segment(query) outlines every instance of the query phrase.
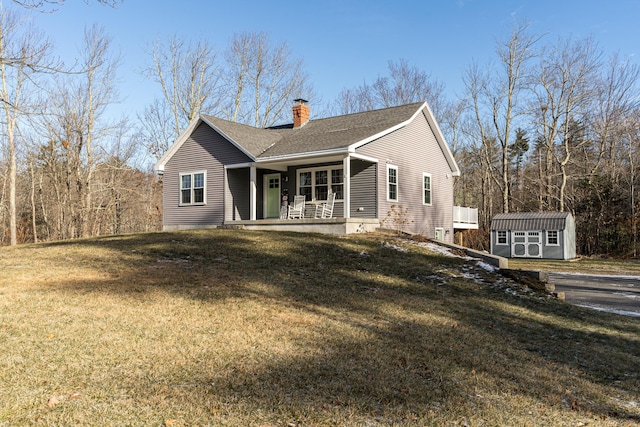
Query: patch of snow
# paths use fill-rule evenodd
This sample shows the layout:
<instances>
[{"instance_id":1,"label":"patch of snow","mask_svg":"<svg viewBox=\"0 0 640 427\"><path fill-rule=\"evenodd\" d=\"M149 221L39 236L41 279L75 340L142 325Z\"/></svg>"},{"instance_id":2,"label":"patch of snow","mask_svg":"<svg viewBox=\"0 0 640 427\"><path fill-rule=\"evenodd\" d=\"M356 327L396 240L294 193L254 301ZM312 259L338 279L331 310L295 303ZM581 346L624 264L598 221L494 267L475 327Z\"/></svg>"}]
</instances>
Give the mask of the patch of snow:
<instances>
[{"instance_id":1,"label":"patch of snow","mask_svg":"<svg viewBox=\"0 0 640 427\"><path fill-rule=\"evenodd\" d=\"M456 255L452 254L449 248L446 248L436 244L427 242L420 242L416 244L421 247L425 248L433 252L443 255L451 257L457 257Z\"/></svg>"},{"instance_id":2,"label":"patch of snow","mask_svg":"<svg viewBox=\"0 0 640 427\"><path fill-rule=\"evenodd\" d=\"M381 245L385 248L392 249L401 252L406 252L407 250L397 245L392 244L392 243L385 242Z\"/></svg>"},{"instance_id":3,"label":"patch of snow","mask_svg":"<svg viewBox=\"0 0 640 427\"><path fill-rule=\"evenodd\" d=\"M477 263L478 267L490 272L495 272L496 268L492 265L486 263L482 261L478 261Z\"/></svg>"},{"instance_id":4,"label":"patch of snow","mask_svg":"<svg viewBox=\"0 0 640 427\"><path fill-rule=\"evenodd\" d=\"M634 279L640 281L640 276L626 275L601 274L590 274L570 272L559 272L556 274L560 275L583 276L589 277L604 278L616 278L629 279L633 280ZM634 286L633 284L628 286Z\"/></svg>"},{"instance_id":5,"label":"patch of snow","mask_svg":"<svg viewBox=\"0 0 640 427\"><path fill-rule=\"evenodd\" d=\"M640 298L640 295L632 292L613 292L613 294L618 295L620 295L624 297L632 299L636 299Z\"/></svg>"},{"instance_id":6,"label":"patch of snow","mask_svg":"<svg viewBox=\"0 0 640 427\"><path fill-rule=\"evenodd\" d=\"M640 317L640 312L635 312L631 311L614 309L609 307L604 307L596 305L584 304L575 304L578 306L585 308L593 309L599 311L633 317Z\"/></svg>"}]
</instances>

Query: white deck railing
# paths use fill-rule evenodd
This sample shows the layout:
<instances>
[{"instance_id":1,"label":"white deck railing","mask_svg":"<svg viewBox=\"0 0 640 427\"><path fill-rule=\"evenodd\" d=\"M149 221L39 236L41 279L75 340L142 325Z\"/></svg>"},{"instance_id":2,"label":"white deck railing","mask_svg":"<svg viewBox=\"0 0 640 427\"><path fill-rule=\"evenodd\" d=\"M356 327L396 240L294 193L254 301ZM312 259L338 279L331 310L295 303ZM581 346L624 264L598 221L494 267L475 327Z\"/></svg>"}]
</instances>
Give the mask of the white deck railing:
<instances>
[{"instance_id":1,"label":"white deck railing","mask_svg":"<svg viewBox=\"0 0 640 427\"><path fill-rule=\"evenodd\" d=\"M478 227L478 209L474 208L458 206L453 206L453 218L454 228L477 229Z\"/></svg>"}]
</instances>

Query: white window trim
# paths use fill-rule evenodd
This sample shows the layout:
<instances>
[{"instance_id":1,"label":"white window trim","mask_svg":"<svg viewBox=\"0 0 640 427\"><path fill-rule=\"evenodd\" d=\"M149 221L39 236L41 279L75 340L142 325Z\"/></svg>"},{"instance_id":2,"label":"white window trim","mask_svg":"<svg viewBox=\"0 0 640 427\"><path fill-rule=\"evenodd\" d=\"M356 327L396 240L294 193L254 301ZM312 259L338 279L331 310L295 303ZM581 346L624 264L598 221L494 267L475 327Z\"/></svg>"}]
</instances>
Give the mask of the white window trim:
<instances>
[{"instance_id":1,"label":"white window trim","mask_svg":"<svg viewBox=\"0 0 640 427\"><path fill-rule=\"evenodd\" d=\"M560 234L559 230L546 230L545 234L546 236L546 246L560 246ZM556 233L556 239L557 243L549 243L549 232L551 232L552 231Z\"/></svg>"},{"instance_id":2,"label":"white window trim","mask_svg":"<svg viewBox=\"0 0 640 427\"><path fill-rule=\"evenodd\" d=\"M388 164L387 163L386 174L386 189L387 201L392 202L398 202L399 196L399 180L398 167L394 165ZM396 172L396 184L395 182L396 190L396 198L394 199L391 198L389 188L390 184L389 179L389 172L393 168Z\"/></svg>"},{"instance_id":3,"label":"white window trim","mask_svg":"<svg viewBox=\"0 0 640 427\"><path fill-rule=\"evenodd\" d=\"M508 241L508 237L507 230L496 230L496 245L502 245L506 246L509 244ZM505 235L505 242L503 243L500 242L499 235L500 232L503 232Z\"/></svg>"},{"instance_id":4,"label":"white window trim","mask_svg":"<svg viewBox=\"0 0 640 427\"><path fill-rule=\"evenodd\" d=\"M201 206L207 204L207 175L206 170L198 170L200 171L184 172L179 173L179 206ZM203 173L203 185L204 183L203 192L203 202L199 202L197 203L193 202L194 198L194 185L193 187L194 179L194 175ZM191 178L191 197L192 203L182 203L182 177L190 174Z\"/></svg>"},{"instance_id":5,"label":"white window trim","mask_svg":"<svg viewBox=\"0 0 640 427\"><path fill-rule=\"evenodd\" d=\"M426 206L432 206L433 204L433 182L432 175L429 173L423 173L422 176L422 197L423 205ZM429 187L430 201L429 203L425 203L424 198L425 200L425 191L426 189L424 183L424 179L425 177L429 177L430 189Z\"/></svg>"},{"instance_id":6,"label":"white window trim","mask_svg":"<svg viewBox=\"0 0 640 427\"><path fill-rule=\"evenodd\" d=\"M311 172L311 189L312 199L310 203L317 202L326 202L326 200L321 200L315 199L315 190L316 184L315 182L316 176L315 172L320 171L327 171L327 176L329 191L331 191L332 184L331 179L331 170L342 170L343 172L342 176L343 176L342 186L343 186L342 192L344 197L346 184L345 182L345 178L343 165L335 165L333 166L317 167L311 168L297 169L296 174L296 195L299 195L300 183L300 173ZM341 201L344 199L337 199L336 197L335 201Z\"/></svg>"}]
</instances>

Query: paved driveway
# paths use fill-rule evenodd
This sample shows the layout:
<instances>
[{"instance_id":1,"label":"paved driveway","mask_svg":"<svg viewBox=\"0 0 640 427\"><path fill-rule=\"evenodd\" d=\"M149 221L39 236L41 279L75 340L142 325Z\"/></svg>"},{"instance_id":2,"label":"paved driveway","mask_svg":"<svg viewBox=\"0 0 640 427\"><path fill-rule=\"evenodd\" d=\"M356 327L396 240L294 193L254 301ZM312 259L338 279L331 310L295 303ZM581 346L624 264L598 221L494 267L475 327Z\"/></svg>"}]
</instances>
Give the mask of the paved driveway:
<instances>
[{"instance_id":1,"label":"paved driveway","mask_svg":"<svg viewBox=\"0 0 640 427\"><path fill-rule=\"evenodd\" d=\"M572 274L564 273L549 273L549 282L556 285L556 292L565 292L566 302L576 305L631 316L640 317L640 277Z\"/></svg>"}]
</instances>

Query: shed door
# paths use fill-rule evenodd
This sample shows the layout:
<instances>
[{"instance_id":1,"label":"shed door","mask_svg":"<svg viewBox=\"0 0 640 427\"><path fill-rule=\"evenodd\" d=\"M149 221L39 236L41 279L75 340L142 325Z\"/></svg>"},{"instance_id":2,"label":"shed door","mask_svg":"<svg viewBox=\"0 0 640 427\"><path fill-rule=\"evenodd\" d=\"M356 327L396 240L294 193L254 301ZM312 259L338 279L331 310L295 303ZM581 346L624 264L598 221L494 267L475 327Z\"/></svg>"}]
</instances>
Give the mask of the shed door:
<instances>
[{"instance_id":1,"label":"shed door","mask_svg":"<svg viewBox=\"0 0 640 427\"><path fill-rule=\"evenodd\" d=\"M542 233L539 231L512 231L512 257L542 258Z\"/></svg>"}]
</instances>

